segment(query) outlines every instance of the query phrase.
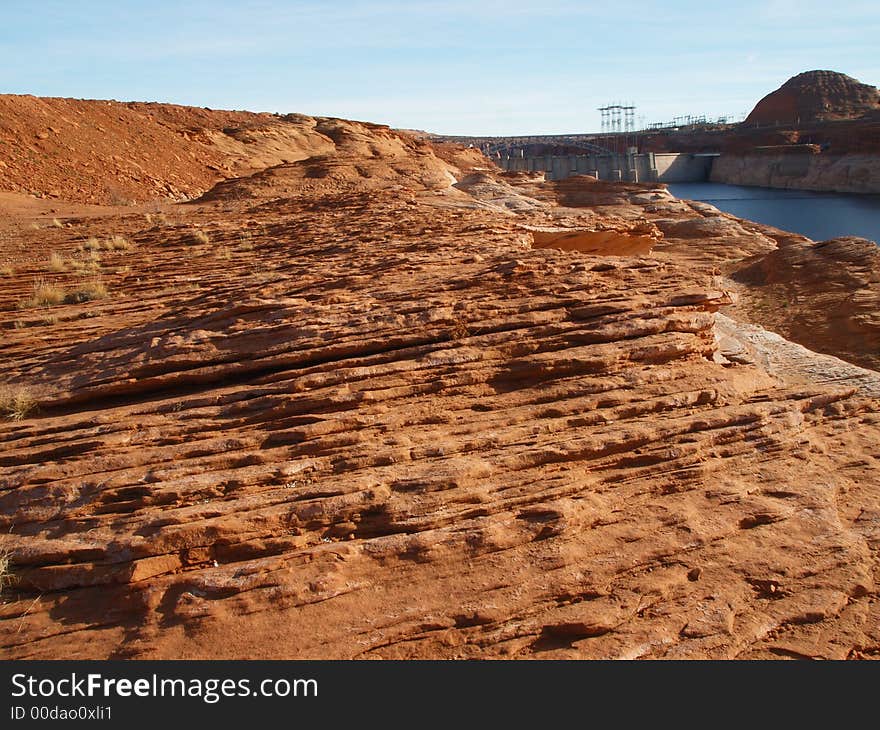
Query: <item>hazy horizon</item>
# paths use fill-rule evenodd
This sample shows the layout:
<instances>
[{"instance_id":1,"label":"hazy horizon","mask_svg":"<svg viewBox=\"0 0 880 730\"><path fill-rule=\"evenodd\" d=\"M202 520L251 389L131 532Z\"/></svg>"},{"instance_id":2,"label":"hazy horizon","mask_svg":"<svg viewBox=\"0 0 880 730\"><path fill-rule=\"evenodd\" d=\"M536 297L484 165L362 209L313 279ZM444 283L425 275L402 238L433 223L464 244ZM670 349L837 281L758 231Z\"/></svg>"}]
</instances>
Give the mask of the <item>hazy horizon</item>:
<instances>
[{"instance_id":1,"label":"hazy horizon","mask_svg":"<svg viewBox=\"0 0 880 730\"><path fill-rule=\"evenodd\" d=\"M638 127L680 116L743 117L759 99L798 73L815 69L833 69L875 86L880 78L880 60L875 53L880 14L873 2L840 2L830 8L816 1L774 0L720 8L689 1L629 4L614 18L596 4L564 1L464 3L458 0L412 4L401 2L285 2L269 0L236 3L196 0L185 5L160 0L148 4L87 0L74 5L54 0L7 9L0 88L3 93L177 103L202 107L343 117L444 134L497 135L600 131L599 105L633 103Z\"/></svg>"}]
</instances>

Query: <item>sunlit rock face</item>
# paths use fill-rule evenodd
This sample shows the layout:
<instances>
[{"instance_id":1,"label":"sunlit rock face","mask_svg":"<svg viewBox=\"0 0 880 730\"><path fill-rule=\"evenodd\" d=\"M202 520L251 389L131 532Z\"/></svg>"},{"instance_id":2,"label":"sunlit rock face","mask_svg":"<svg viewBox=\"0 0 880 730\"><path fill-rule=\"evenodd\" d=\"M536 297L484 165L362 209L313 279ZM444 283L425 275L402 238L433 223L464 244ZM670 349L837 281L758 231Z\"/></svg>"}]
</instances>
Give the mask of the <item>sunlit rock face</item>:
<instances>
[{"instance_id":1,"label":"sunlit rock face","mask_svg":"<svg viewBox=\"0 0 880 730\"><path fill-rule=\"evenodd\" d=\"M36 158L33 187L58 186L73 198L40 200L13 191L0 195L0 331L3 343L3 390L16 388L20 401L5 400L0 429L0 552L11 556L0 602L2 655L16 658L716 658L875 656L880 650L880 404L870 372L819 356L734 317L761 318L758 295L807 269L818 276L845 266L854 274L815 290L869 297L877 286L862 243L835 243L825 253L710 207L672 199L660 186L617 186L576 179L556 185L535 176L503 176L474 150L432 144L378 125L312 118L217 118L204 110L152 108L166 124L181 124L192 150L219 168L213 182L193 162L191 189L205 194L187 205L156 198L151 181L125 178L149 204L87 208L56 174L75 149ZM829 299L797 289L800 306L821 322ZM36 280L61 292L54 304L37 303ZM91 299L71 295L89 281L105 287ZM100 149L89 159L97 170L116 163ZM133 116L130 145L141 145Z\"/></svg>"},{"instance_id":2,"label":"sunlit rock face","mask_svg":"<svg viewBox=\"0 0 880 730\"><path fill-rule=\"evenodd\" d=\"M876 87L862 83L844 74L826 70L815 70L799 74L786 81L780 88L761 99L746 119L746 124L806 124L817 121L858 118L867 113L880 109L880 93Z\"/></svg>"}]
</instances>

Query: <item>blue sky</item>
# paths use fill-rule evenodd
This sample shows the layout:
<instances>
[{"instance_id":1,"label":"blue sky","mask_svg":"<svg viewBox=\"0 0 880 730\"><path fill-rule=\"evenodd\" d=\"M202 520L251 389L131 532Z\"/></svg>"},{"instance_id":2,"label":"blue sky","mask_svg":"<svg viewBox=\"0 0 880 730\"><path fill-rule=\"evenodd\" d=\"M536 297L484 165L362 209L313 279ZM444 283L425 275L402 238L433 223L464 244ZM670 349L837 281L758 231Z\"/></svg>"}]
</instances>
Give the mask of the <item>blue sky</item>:
<instances>
[{"instance_id":1,"label":"blue sky","mask_svg":"<svg viewBox=\"0 0 880 730\"><path fill-rule=\"evenodd\" d=\"M0 92L126 100L163 101L209 107L338 116L452 134L550 133L600 130L598 106L620 102L634 103L638 119L648 123L688 114L714 117L748 111L760 97L800 71L821 68L841 71L873 85L880 85L880 1L748 0L724 4L678 0L663 2L532 2L483 0L336 2L272 0L154 0L147 2L96 0L5 1L0 36Z\"/></svg>"}]
</instances>

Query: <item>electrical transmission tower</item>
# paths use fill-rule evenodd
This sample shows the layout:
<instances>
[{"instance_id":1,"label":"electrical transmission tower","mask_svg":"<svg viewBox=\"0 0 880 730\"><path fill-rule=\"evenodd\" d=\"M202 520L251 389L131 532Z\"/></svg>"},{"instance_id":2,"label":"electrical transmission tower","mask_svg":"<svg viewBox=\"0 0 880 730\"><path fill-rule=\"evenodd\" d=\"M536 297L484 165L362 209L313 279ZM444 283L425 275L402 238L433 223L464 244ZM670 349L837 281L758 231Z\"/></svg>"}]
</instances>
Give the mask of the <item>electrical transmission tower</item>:
<instances>
[{"instance_id":1,"label":"electrical transmission tower","mask_svg":"<svg viewBox=\"0 0 880 730\"><path fill-rule=\"evenodd\" d=\"M614 148L623 147L615 151L621 152L625 151L628 145L630 136L635 133L635 105L611 104L599 108L601 119L601 130L603 134L623 135L623 139L615 139Z\"/></svg>"}]
</instances>

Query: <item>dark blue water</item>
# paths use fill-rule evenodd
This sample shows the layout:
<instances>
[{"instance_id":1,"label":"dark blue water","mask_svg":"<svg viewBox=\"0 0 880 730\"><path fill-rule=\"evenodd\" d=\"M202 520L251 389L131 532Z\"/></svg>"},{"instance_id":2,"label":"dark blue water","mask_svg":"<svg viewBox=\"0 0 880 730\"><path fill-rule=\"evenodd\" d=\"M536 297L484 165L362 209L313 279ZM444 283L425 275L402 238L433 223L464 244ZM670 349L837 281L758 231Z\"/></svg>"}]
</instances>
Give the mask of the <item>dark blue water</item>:
<instances>
[{"instance_id":1,"label":"dark blue water","mask_svg":"<svg viewBox=\"0 0 880 730\"><path fill-rule=\"evenodd\" d=\"M669 191L678 198L707 202L724 211L740 217L803 235L818 241L841 236L858 236L880 242L880 195L865 195L785 190L729 185L717 183L679 183L668 185Z\"/></svg>"}]
</instances>

